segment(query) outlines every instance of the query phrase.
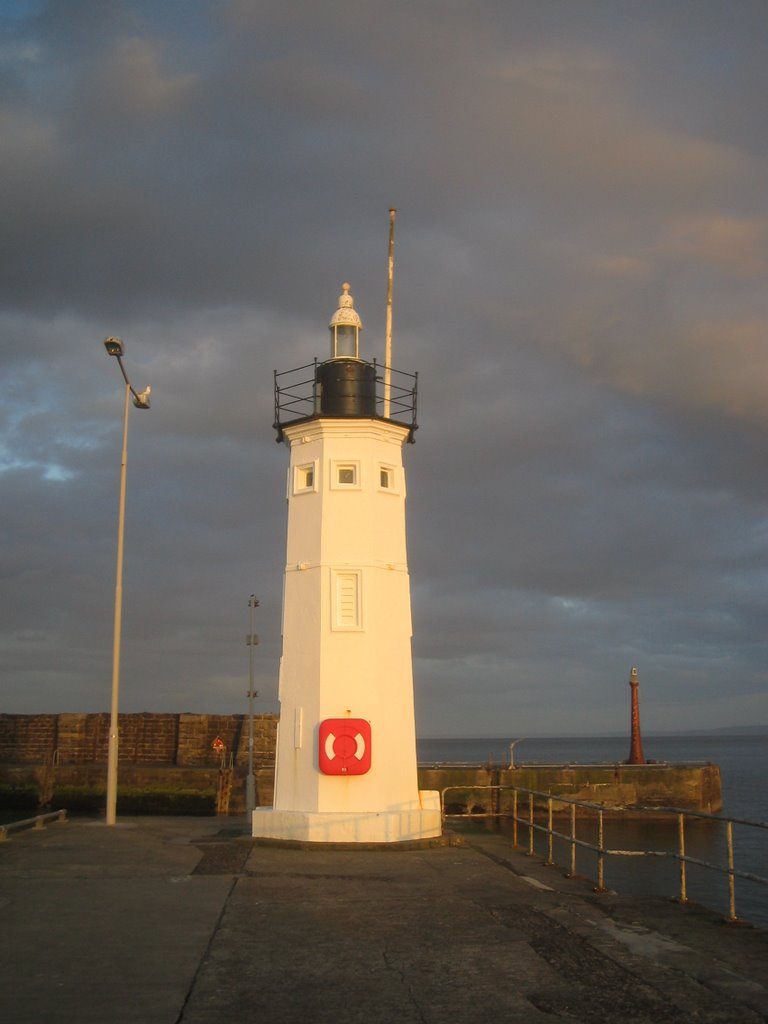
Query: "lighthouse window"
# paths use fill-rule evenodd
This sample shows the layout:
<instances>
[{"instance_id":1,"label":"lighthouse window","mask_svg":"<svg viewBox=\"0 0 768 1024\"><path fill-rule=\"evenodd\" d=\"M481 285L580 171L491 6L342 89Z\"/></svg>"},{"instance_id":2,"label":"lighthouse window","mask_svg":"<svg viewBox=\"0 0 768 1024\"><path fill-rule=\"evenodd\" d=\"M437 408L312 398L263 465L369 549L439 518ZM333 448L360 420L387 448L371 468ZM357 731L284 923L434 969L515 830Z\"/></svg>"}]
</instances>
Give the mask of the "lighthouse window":
<instances>
[{"instance_id":1,"label":"lighthouse window","mask_svg":"<svg viewBox=\"0 0 768 1024\"><path fill-rule=\"evenodd\" d=\"M337 480L340 485L353 486L357 484L357 467L354 465L339 465L337 468Z\"/></svg>"},{"instance_id":2,"label":"lighthouse window","mask_svg":"<svg viewBox=\"0 0 768 1024\"><path fill-rule=\"evenodd\" d=\"M361 472L360 463L356 461L338 461L332 460L330 467L330 484L333 489L359 489L361 484Z\"/></svg>"},{"instance_id":3,"label":"lighthouse window","mask_svg":"<svg viewBox=\"0 0 768 1024\"><path fill-rule=\"evenodd\" d=\"M393 485L393 476L391 468L382 466L380 469L380 487L383 489L391 489Z\"/></svg>"},{"instance_id":4,"label":"lighthouse window","mask_svg":"<svg viewBox=\"0 0 768 1024\"><path fill-rule=\"evenodd\" d=\"M294 493L298 493L307 492L315 490L316 471L315 462L297 466L295 470L294 487Z\"/></svg>"}]
</instances>

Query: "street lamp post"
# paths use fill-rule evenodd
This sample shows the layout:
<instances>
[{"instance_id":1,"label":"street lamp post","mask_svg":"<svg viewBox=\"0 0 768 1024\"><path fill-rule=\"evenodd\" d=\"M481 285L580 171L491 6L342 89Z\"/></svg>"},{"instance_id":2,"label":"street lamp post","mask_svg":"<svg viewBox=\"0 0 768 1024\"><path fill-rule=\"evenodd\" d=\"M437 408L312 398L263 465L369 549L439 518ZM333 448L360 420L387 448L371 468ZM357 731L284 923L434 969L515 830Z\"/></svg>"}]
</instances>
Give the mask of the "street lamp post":
<instances>
[{"instance_id":1,"label":"street lamp post","mask_svg":"<svg viewBox=\"0 0 768 1024\"><path fill-rule=\"evenodd\" d=\"M122 616L122 587L125 509L129 399L132 394L135 407L147 410L150 406L150 386L141 392L136 392L129 380L122 362L124 349L122 340L113 336L103 340L107 353L117 358L125 383L125 395L119 501L113 646L111 703L108 753L106 825L114 825L116 821L118 760L118 722L120 659Z\"/></svg>"},{"instance_id":2,"label":"street lamp post","mask_svg":"<svg viewBox=\"0 0 768 1024\"><path fill-rule=\"evenodd\" d=\"M514 740L509 743L510 756L510 760L509 769L514 769L517 767L515 763L514 756L514 749L517 744L524 741L524 738L519 738Z\"/></svg>"},{"instance_id":3,"label":"street lamp post","mask_svg":"<svg viewBox=\"0 0 768 1024\"><path fill-rule=\"evenodd\" d=\"M246 642L249 648L249 689L248 693L249 703L248 765L248 772L246 780L246 816L251 815L255 808L254 744L254 697L259 695L254 690L254 647L258 645L259 638L254 632L254 612L259 603L255 596L251 595L248 602L250 611L250 631L246 638Z\"/></svg>"}]
</instances>

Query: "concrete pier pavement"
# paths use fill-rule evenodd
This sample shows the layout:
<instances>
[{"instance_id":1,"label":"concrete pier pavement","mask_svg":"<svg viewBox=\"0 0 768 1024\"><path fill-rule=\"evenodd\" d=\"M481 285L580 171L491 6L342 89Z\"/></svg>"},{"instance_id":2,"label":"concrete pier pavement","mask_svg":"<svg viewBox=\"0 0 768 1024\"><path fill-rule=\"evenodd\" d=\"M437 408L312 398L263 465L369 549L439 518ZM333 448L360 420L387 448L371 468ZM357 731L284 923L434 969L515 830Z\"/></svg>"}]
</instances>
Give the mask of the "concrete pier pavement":
<instances>
[{"instance_id":1,"label":"concrete pier pavement","mask_svg":"<svg viewBox=\"0 0 768 1024\"><path fill-rule=\"evenodd\" d=\"M461 844L375 850L300 849L257 845L225 819L124 818L115 829L78 820L16 835L0 848L0 1018L17 1024L76 1021L80 1024L208 1024L238 1021L427 1024L490 1022L610 1024L747 1024L768 1020L768 932L727 926L708 911L667 901L593 895L588 884L510 850L508 841L489 833L465 838Z\"/></svg>"}]
</instances>

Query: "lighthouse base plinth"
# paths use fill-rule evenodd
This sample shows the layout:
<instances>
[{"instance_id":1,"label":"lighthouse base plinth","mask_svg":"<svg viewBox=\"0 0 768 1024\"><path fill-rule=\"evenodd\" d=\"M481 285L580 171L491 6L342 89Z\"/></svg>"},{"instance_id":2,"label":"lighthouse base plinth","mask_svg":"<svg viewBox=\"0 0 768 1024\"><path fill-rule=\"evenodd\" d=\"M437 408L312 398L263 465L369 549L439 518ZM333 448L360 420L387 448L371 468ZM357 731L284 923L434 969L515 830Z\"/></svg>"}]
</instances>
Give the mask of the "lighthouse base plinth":
<instances>
[{"instance_id":1,"label":"lighthouse base plinth","mask_svg":"<svg viewBox=\"0 0 768 1024\"><path fill-rule=\"evenodd\" d=\"M318 843L394 843L438 837L443 833L439 791L419 791L419 802L411 806L403 806L390 810L374 812L312 812L292 810L275 810L270 807L255 808L252 819L252 836L259 838Z\"/></svg>"}]
</instances>

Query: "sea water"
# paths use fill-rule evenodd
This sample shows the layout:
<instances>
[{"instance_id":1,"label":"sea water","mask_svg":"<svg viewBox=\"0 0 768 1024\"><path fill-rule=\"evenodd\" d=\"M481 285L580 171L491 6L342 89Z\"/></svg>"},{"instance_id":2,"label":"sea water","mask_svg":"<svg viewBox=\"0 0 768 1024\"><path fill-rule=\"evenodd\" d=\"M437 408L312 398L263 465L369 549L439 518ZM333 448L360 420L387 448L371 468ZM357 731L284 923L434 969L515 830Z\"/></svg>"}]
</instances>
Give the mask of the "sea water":
<instances>
[{"instance_id":1,"label":"sea water","mask_svg":"<svg viewBox=\"0 0 768 1024\"><path fill-rule=\"evenodd\" d=\"M768 823L768 735L734 734L659 735L643 737L645 759L661 762L711 762L720 766L723 796L722 816ZM587 737L528 738L517 741L513 751L515 765L621 763L629 757L628 737ZM608 857L605 870L606 883L617 892L675 897L680 894L680 863L669 857ZM419 762L510 765L510 741L517 737L484 739L420 739L417 744ZM606 848L678 851L677 821L634 821L606 823ZM686 856L724 867L727 863L726 826L721 822L704 819L686 818ZM734 823L734 869L768 878L768 830ZM725 914L728 910L728 883L726 875L690 864L687 869L688 898ZM768 928L768 886L737 878L735 884L737 917ZM578 872L596 879L596 856L578 851ZM555 859L564 866L569 865L569 847L564 843L556 844ZM594 840L594 829L579 823L579 838ZM569 826L566 822L557 827L566 832ZM527 834L518 839L527 843Z\"/></svg>"}]
</instances>

